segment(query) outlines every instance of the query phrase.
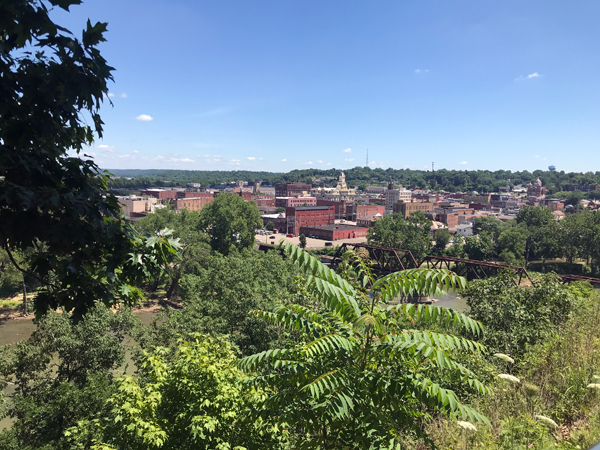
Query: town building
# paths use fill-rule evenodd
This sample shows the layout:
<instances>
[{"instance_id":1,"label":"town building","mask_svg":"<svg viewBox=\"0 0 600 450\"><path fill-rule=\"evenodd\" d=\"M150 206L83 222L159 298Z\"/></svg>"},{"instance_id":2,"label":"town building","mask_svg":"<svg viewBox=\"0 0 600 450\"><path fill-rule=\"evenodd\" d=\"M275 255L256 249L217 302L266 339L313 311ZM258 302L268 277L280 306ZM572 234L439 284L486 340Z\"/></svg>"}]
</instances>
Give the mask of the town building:
<instances>
[{"instance_id":1,"label":"town building","mask_svg":"<svg viewBox=\"0 0 600 450\"><path fill-rule=\"evenodd\" d=\"M177 196L177 190L169 190L152 188L148 188L141 191L140 196L148 196L156 198L160 200L164 200L175 199Z\"/></svg>"},{"instance_id":2,"label":"town building","mask_svg":"<svg viewBox=\"0 0 600 450\"><path fill-rule=\"evenodd\" d=\"M367 237L368 227L361 227L352 225L334 224L326 225L306 226L300 227L300 234L310 237L332 241L343 239L347 239Z\"/></svg>"},{"instance_id":3,"label":"town building","mask_svg":"<svg viewBox=\"0 0 600 450\"><path fill-rule=\"evenodd\" d=\"M400 213L406 220L410 215L410 214L416 211L420 211L425 214L429 212L433 211L433 203L428 202L424 202L410 201L409 202L399 201L393 205L393 213Z\"/></svg>"},{"instance_id":4,"label":"town building","mask_svg":"<svg viewBox=\"0 0 600 450\"><path fill-rule=\"evenodd\" d=\"M294 197L275 197L275 207L282 207L284 208L289 207L312 206L317 206L317 199L314 197L307 197L298 195Z\"/></svg>"},{"instance_id":5,"label":"town building","mask_svg":"<svg viewBox=\"0 0 600 450\"><path fill-rule=\"evenodd\" d=\"M336 188L318 187L311 190L311 195L319 199L342 202L353 202L356 197L355 189L348 188L345 178L345 173L341 171Z\"/></svg>"},{"instance_id":6,"label":"town building","mask_svg":"<svg viewBox=\"0 0 600 450\"><path fill-rule=\"evenodd\" d=\"M349 203L345 201L337 201L321 198L317 198L317 206L334 206L335 218L338 220L346 218L346 211Z\"/></svg>"},{"instance_id":7,"label":"town building","mask_svg":"<svg viewBox=\"0 0 600 450\"><path fill-rule=\"evenodd\" d=\"M377 213L373 215L360 218L356 220L356 225L360 227L363 227L372 228L375 226L375 222L383 217L383 214L378 212L379 213Z\"/></svg>"},{"instance_id":8,"label":"town building","mask_svg":"<svg viewBox=\"0 0 600 450\"><path fill-rule=\"evenodd\" d=\"M412 191L401 188L403 189L395 189L393 184L395 183L391 182L388 184L388 188L385 192L385 208L386 214L391 214L393 211L393 205L401 201L408 203L410 202L412 197Z\"/></svg>"},{"instance_id":9,"label":"town building","mask_svg":"<svg viewBox=\"0 0 600 450\"><path fill-rule=\"evenodd\" d=\"M466 237L473 236L473 223L471 222L466 222L461 224L456 227L456 234Z\"/></svg>"},{"instance_id":10,"label":"town building","mask_svg":"<svg viewBox=\"0 0 600 450\"><path fill-rule=\"evenodd\" d=\"M296 235L300 234L300 228L304 227L322 225L331 225L335 223L335 208L332 206L311 206L307 207L287 207L285 212L286 214L286 233Z\"/></svg>"},{"instance_id":11,"label":"town building","mask_svg":"<svg viewBox=\"0 0 600 450\"><path fill-rule=\"evenodd\" d=\"M140 197L133 195L131 196L117 196L117 199L121 207L123 214L127 217L134 220L154 211L158 203L157 197Z\"/></svg>"},{"instance_id":12,"label":"town building","mask_svg":"<svg viewBox=\"0 0 600 450\"><path fill-rule=\"evenodd\" d=\"M527 195L530 197L542 198L545 197L546 192L546 188L542 186L542 181L538 178L534 183L530 183L528 186L527 191Z\"/></svg>"},{"instance_id":13,"label":"town building","mask_svg":"<svg viewBox=\"0 0 600 450\"><path fill-rule=\"evenodd\" d=\"M379 214L384 215L385 207L373 204L365 205L350 204L346 206L345 218L355 222L359 220Z\"/></svg>"},{"instance_id":14,"label":"town building","mask_svg":"<svg viewBox=\"0 0 600 450\"><path fill-rule=\"evenodd\" d=\"M214 200L214 194L210 193L195 193L198 194L202 194L201 196L187 197L178 198L174 201L175 209L178 213L179 212L184 209L191 211L200 211L208 204Z\"/></svg>"},{"instance_id":15,"label":"town building","mask_svg":"<svg viewBox=\"0 0 600 450\"><path fill-rule=\"evenodd\" d=\"M365 192L367 194L374 194L379 195L384 194L384 193L386 189L384 186L367 186Z\"/></svg>"},{"instance_id":16,"label":"town building","mask_svg":"<svg viewBox=\"0 0 600 450\"><path fill-rule=\"evenodd\" d=\"M275 197L294 197L299 195L303 196L307 193L312 189L312 185L304 183L282 183L275 185Z\"/></svg>"}]
</instances>

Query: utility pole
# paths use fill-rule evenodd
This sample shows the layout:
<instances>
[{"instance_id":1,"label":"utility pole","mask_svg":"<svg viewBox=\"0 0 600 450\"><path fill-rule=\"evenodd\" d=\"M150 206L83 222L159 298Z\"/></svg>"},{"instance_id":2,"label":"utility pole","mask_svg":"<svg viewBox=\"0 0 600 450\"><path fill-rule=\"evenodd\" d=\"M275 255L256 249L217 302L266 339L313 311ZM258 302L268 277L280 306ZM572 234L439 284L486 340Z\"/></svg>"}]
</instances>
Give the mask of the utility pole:
<instances>
[{"instance_id":1,"label":"utility pole","mask_svg":"<svg viewBox=\"0 0 600 450\"><path fill-rule=\"evenodd\" d=\"M434 172L434 162L432 162L432 172Z\"/></svg>"},{"instance_id":2,"label":"utility pole","mask_svg":"<svg viewBox=\"0 0 600 450\"><path fill-rule=\"evenodd\" d=\"M366 162L366 166L364 167L368 167L369 163L368 156L368 150L367 148Z\"/></svg>"}]
</instances>

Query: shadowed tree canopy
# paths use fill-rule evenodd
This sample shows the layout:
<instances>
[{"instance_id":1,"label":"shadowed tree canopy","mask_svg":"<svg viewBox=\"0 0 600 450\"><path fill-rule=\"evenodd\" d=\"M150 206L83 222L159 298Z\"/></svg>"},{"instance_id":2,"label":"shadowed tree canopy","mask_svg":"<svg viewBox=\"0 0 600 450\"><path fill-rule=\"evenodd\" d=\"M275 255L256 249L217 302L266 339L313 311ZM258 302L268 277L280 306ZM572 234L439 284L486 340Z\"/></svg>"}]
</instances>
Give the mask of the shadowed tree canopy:
<instances>
[{"instance_id":1,"label":"shadowed tree canopy","mask_svg":"<svg viewBox=\"0 0 600 450\"><path fill-rule=\"evenodd\" d=\"M62 306L79 317L98 300L110 306L119 300L135 301L141 293L130 285L149 275L148 266L157 260L151 253L169 243L162 239L147 240L137 237L130 226L121 218L119 204L107 188L108 177L83 151L94 142L95 136L102 137L102 122L98 110L108 91L107 83L112 80L111 69L96 46L105 39L106 23L87 24L79 40L66 29L54 23L49 16L49 10L58 7L67 10L79 0L5 0L0 3L0 150L0 244L18 269L38 281L43 286L34 304L38 313ZM17 264L12 256L16 251L29 255L25 265ZM135 255L139 250L146 255L139 258Z\"/></svg>"}]
</instances>

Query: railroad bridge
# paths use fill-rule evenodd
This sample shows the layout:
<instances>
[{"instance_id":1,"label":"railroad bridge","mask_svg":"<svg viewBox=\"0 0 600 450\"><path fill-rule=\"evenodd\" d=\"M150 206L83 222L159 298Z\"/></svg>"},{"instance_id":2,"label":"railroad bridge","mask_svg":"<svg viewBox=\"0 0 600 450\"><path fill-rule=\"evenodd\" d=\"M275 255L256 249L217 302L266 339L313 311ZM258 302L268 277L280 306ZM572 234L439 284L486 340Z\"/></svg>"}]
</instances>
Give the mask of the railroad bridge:
<instances>
[{"instance_id":1,"label":"railroad bridge","mask_svg":"<svg viewBox=\"0 0 600 450\"><path fill-rule=\"evenodd\" d=\"M363 248L368 251L369 257L374 263L372 267L377 274L384 275L398 271L416 267L439 268L446 268L469 280L486 278L498 274L501 270L510 269L518 275L518 285L526 279L532 281L526 269L522 267L447 256L428 255L418 263L409 250L378 246L361 243L344 243L339 247L337 252L329 264L334 269L341 263L342 250ZM587 281L594 285L600 285L600 279L576 275L559 275L563 283L569 283L573 281Z\"/></svg>"}]
</instances>

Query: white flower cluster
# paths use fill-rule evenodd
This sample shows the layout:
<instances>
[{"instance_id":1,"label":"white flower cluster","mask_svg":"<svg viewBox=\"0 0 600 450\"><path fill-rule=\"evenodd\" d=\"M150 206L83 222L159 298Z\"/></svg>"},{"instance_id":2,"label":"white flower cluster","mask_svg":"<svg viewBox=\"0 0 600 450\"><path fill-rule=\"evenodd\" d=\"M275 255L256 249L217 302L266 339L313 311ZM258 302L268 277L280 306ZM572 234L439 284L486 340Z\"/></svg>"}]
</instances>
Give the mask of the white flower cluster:
<instances>
[{"instance_id":1,"label":"white flower cluster","mask_svg":"<svg viewBox=\"0 0 600 450\"><path fill-rule=\"evenodd\" d=\"M462 428L466 430L477 431L477 428L472 423L464 421L458 421L457 424Z\"/></svg>"},{"instance_id":2,"label":"white flower cluster","mask_svg":"<svg viewBox=\"0 0 600 450\"><path fill-rule=\"evenodd\" d=\"M557 423L551 419L545 416L539 415L535 415L535 418L543 422L548 425L550 425L556 428L558 427Z\"/></svg>"},{"instance_id":3,"label":"white flower cluster","mask_svg":"<svg viewBox=\"0 0 600 450\"><path fill-rule=\"evenodd\" d=\"M503 360L512 364L513 362L514 364L514 359L509 356L505 354L499 353L495 353L493 356Z\"/></svg>"},{"instance_id":4,"label":"white flower cluster","mask_svg":"<svg viewBox=\"0 0 600 450\"><path fill-rule=\"evenodd\" d=\"M520 379L512 375L508 374L499 374L498 377L499 378L503 379L512 383L520 383Z\"/></svg>"}]
</instances>

